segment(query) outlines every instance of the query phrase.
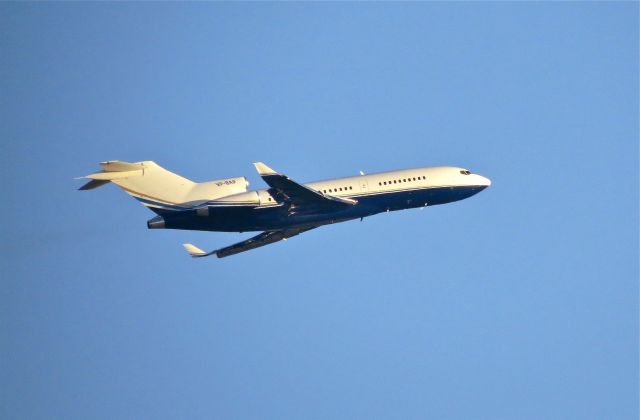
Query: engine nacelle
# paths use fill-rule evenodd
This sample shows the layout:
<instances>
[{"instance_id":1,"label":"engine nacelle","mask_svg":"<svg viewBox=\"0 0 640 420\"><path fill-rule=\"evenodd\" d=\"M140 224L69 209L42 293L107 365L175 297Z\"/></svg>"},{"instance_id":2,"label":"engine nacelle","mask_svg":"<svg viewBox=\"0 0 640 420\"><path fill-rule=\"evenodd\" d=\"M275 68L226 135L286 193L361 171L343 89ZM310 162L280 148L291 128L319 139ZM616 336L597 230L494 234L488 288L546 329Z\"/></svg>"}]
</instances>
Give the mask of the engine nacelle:
<instances>
[{"instance_id":1,"label":"engine nacelle","mask_svg":"<svg viewBox=\"0 0 640 420\"><path fill-rule=\"evenodd\" d=\"M269 205L273 205L277 204L277 203L274 197L266 190L261 190L258 192L259 198L259 202L261 206Z\"/></svg>"}]
</instances>

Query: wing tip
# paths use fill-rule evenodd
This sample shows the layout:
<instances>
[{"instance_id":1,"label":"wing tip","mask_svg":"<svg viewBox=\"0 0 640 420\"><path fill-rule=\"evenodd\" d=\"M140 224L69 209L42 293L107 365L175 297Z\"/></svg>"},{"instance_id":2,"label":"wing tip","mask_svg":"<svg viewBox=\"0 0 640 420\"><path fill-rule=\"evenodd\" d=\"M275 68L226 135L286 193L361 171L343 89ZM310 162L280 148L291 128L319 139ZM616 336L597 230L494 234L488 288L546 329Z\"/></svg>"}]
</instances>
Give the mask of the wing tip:
<instances>
[{"instance_id":1,"label":"wing tip","mask_svg":"<svg viewBox=\"0 0 640 420\"><path fill-rule=\"evenodd\" d=\"M263 163L264 162L254 162L253 164L255 167L260 176L266 175L277 174L277 172Z\"/></svg>"},{"instance_id":2,"label":"wing tip","mask_svg":"<svg viewBox=\"0 0 640 420\"><path fill-rule=\"evenodd\" d=\"M205 256L208 254L206 252L192 244L188 243L184 243L183 246L187 252L188 252L191 257L200 257Z\"/></svg>"}]
</instances>

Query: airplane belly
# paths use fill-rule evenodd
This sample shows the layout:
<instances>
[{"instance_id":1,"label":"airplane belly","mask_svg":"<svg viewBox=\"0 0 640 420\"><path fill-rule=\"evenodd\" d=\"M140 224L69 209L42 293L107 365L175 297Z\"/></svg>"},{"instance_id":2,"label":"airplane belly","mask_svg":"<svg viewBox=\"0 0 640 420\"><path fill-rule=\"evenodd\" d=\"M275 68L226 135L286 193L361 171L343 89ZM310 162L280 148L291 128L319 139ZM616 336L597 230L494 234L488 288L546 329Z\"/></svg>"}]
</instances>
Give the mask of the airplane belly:
<instances>
[{"instance_id":1,"label":"airplane belly","mask_svg":"<svg viewBox=\"0 0 640 420\"><path fill-rule=\"evenodd\" d=\"M475 193L475 191L446 187L394 192L383 194L371 194L354 197L359 203L344 209L331 212L296 212L286 205L261 206L249 205L235 205L211 206L165 215L165 228L174 229L231 232L266 231L290 228L311 227L341 222L360 218L383 212L441 204L459 200Z\"/></svg>"},{"instance_id":2,"label":"airplane belly","mask_svg":"<svg viewBox=\"0 0 640 420\"><path fill-rule=\"evenodd\" d=\"M264 220L268 218L266 214L262 214L262 217L257 217L253 206L211 206L208 207L163 215L165 228L170 229L180 229L205 231L238 232L263 230Z\"/></svg>"}]
</instances>

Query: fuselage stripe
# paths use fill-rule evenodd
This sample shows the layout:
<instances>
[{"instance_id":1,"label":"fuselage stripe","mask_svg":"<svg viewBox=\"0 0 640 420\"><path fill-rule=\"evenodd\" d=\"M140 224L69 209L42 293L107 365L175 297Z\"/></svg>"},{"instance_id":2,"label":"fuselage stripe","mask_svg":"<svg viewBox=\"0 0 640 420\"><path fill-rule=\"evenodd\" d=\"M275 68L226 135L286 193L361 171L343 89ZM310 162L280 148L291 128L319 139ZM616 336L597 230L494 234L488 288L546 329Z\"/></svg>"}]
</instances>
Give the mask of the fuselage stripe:
<instances>
[{"instance_id":1,"label":"fuselage stripe","mask_svg":"<svg viewBox=\"0 0 640 420\"><path fill-rule=\"evenodd\" d=\"M186 207L168 205L163 203L154 202L154 201L143 198L133 195L132 196L144 204L147 205L164 209L179 210L184 210L189 209Z\"/></svg>"},{"instance_id":2,"label":"fuselage stripe","mask_svg":"<svg viewBox=\"0 0 640 420\"><path fill-rule=\"evenodd\" d=\"M177 205L180 203L171 202L159 199L160 198L153 197L130 189L120 186L120 188L121 188L132 195L137 198L139 197L143 197L150 201L153 201L157 203L162 203L162 205Z\"/></svg>"}]
</instances>

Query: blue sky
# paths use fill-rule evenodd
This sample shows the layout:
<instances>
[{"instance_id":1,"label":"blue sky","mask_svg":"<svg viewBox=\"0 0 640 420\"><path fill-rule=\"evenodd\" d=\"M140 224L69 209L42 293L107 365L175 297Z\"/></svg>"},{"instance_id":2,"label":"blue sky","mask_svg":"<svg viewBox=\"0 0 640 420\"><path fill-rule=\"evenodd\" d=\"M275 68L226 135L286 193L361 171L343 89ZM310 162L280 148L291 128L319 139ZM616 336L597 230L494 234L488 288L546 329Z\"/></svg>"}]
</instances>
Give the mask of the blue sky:
<instances>
[{"instance_id":1,"label":"blue sky","mask_svg":"<svg viewBox=\"0 0 640 420\"><path fill-rule=\"evenodd\" d=\"M424 419L638 418L638 2L433 3L191 3L86 4L0 3L0 171L3 181L0 274L0 418ZM257 189L263 185L250 164L258 159L300 181L419 166L458 165L492 178L493 186L476 197L446 206L387 214L315 230L281 243L222 260L188 258L179 244L190 241L210 250L246 238L246 234L146 230L145 221L154 215L113 186L82 193L72 178L95 171L98 161L109 160L152 160L195 181L246 175Z\"/></svg>"}]
</instances>

